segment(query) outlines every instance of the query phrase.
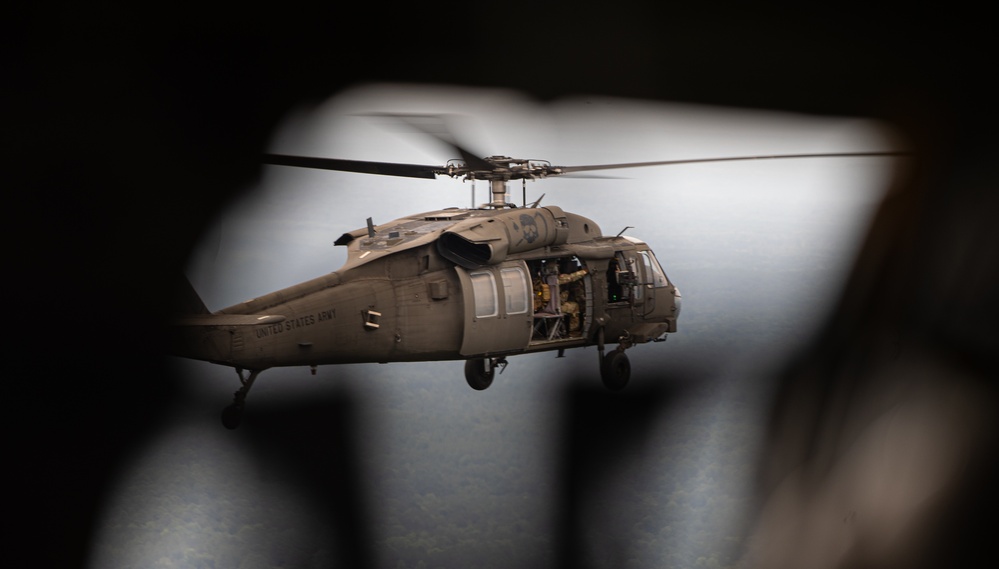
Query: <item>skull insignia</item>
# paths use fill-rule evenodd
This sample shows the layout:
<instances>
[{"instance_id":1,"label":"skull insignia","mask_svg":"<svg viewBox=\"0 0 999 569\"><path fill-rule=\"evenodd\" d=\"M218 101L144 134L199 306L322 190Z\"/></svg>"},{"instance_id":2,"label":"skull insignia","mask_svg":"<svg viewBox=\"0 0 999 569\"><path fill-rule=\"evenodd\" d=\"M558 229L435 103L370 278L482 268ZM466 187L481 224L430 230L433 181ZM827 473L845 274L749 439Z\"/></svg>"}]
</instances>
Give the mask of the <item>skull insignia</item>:
<instances>
[{"instance_id":1,"label":"skull insignia","mask_svg":"<svg viewBox=\"0 0 999 569\"><path fill-rule=\"evenodd\" d=\"M533 243L539 236L539 229L536 222L533 217L527 214L521 214L520 219L523 231L523 239L529 243Z\"/></svg>"}]
</instances>

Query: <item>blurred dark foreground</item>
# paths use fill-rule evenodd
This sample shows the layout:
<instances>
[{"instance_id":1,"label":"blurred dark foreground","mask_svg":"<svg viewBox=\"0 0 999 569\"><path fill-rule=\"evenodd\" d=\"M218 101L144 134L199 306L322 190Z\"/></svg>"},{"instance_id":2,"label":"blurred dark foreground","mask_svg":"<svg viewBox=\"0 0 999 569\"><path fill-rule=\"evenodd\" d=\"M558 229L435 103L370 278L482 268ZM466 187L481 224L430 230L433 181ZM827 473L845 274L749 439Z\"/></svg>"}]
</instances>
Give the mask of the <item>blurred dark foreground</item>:
<instances>
[{"instance_id":1,"label":"blurred dark foreground","mask_svg":"<svg viewBox=\"0 0 999 569\"><path fill-rule=\"evenodd\" d=\"M159 323L169 309L175 276L212 215L260 174L255 158L283 114L362 81L392 81L510 87L542 99L584 93L883 119L904 135L918 155L916 170L896 180L872 225L835 314L839 314L782 373L765 451L759 456L759 512L750 528L745 564L762 567L956 567L994 554L983 515L995 511L997 334L999 277L995 89L987 80L994 43L971 14L832 13L823 9L641 8L594 14L541 5L526 13L533 23L500 42L485 24L480 38L451 23L511 22L514 9L499 15L488 4L382 14L327 7L307 14L207 11L142 16L73 6L14 14L3 52L8 261L8 376L5 448L14 508L6 509L6 559L67 568L85 563L100 507L120 466L155 433L179 395L161 356ZM601 479L579 475L600 456L610 465L619 447L598 441L639 436L656 412L656 397L599 399L568 393L563 463L565 482L556 566L584 567L573 511ZM305 483L332 493L350 543L339 565L371 566L364 506L350 490L356 475L347 459L323 468L337 475L338 484ZM351 413L344 412L332 447L351 457Z\"/></svg>"}]
</instances>

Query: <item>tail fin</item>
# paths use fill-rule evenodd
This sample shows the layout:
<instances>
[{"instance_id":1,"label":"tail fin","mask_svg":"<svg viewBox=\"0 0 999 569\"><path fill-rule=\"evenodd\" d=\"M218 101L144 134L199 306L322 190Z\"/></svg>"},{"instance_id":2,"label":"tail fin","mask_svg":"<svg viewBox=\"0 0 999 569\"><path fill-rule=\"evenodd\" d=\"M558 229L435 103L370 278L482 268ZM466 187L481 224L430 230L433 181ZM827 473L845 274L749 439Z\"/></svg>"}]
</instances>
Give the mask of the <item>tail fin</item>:
<instances>
[{"instance_id":1,"label":"tail fin","mask_svg":"<svg viewBox=\"0 0 999 569\"><path fill-rule=\"evenodd\" d=\"M211 314L209 310L200 297L185 275L181 275L180 281L177 287L177 291L174 297L173 313L177 315Z\"/></svg>"}]
</instances>

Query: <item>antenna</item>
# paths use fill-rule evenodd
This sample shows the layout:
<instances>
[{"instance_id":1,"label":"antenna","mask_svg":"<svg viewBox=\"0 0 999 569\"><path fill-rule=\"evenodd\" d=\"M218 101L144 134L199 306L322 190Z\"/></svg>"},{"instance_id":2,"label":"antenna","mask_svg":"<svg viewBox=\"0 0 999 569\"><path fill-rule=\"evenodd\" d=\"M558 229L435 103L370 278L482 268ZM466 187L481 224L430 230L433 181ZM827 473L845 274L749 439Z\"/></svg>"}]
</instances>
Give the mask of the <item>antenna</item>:
<instances>
[{"instance_id":1,"label":"antenna","mask_svg":"<svg viewBox=\"0 0 999 569\"><path fill-rule=\"evenodd\" d=\"M616 236L616 237L620 237L623 233L629 229L635 228L632 226L627 226L619 232Z\"/></svg>"}]
</instances>

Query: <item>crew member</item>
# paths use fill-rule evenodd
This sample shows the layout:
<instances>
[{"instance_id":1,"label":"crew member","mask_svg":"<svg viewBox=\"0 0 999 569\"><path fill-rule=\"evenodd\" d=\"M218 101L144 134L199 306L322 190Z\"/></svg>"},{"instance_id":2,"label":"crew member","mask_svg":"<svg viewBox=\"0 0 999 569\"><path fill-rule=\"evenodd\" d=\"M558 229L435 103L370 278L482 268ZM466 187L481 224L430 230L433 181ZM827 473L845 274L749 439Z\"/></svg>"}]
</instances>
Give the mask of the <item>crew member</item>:
<instances>
[{"instance_id":1,"label":"crew member","mask_svg":"<svg viewBox=\"0 0 999 569\"><path fill-rule=\"evenodd\" d=\"M562 314L567 315L569 320L568 325L570 333L579 332L581 327L580 310L580 303L577 301L581 299L578 284L562 287L571 283L577 283L589 272L584 268L574 272L559 275L558 280L560 287L560 309Z\"/></svg>"}]
</instances>

